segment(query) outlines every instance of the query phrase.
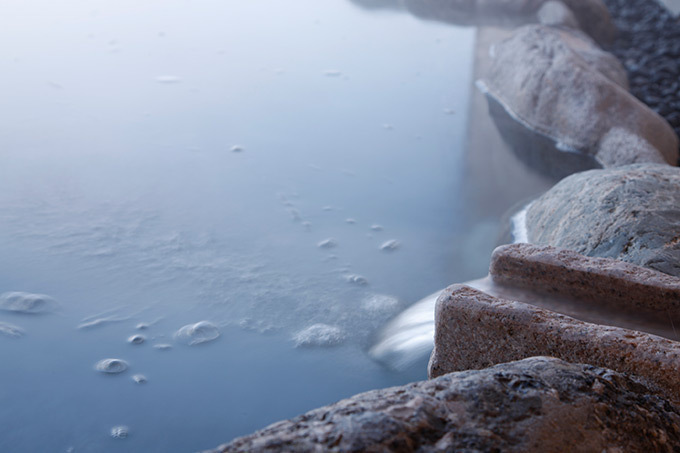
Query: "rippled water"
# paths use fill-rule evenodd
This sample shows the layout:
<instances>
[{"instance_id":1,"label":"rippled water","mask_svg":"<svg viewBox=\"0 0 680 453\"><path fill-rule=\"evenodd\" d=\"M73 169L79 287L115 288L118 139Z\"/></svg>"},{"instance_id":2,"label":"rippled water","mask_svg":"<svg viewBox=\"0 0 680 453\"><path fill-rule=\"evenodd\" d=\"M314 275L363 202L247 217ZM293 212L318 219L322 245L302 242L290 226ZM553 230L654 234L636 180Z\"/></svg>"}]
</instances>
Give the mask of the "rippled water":
<instances>
[{"instance_id":1,"label":"rippled water","mask_svg":"<svg viewBox=\"0 0 680 453\"><path fill-rule=\"evenodd\" d=\"M498 230L495 223L466 216L460 189L468 102L471 87L473 30L420 21L405 14L364 11L346 0L244 1L75 1L9 0L0 19L0 58L2 62L0 133L0 293L47 294L50 309L34 313L0 309L0 451L185 452L208 448L276 421L362 391L426 377L423 363L398 373L373 362L366 352L380 326L409 304L450 283L482 276Z\"/></svg>"}]
</instances>

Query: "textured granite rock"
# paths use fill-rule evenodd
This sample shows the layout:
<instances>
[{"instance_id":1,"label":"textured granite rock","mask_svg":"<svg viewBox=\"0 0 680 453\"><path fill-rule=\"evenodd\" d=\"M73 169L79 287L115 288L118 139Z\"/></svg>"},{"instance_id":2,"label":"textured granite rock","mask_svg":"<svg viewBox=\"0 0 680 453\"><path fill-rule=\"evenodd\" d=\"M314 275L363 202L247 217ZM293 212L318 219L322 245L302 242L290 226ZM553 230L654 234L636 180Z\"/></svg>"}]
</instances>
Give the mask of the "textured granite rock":
<instances>
[{"instance_id":1,"label":"textured granite rock","mask_svg":"<svg viewBox=\"0 0 680 453\"><path fill-rule=\"evenodd\" d=\"M493 253L490 268L490 276L496 284L516 286L552 294L563 295L608 306L611 311L623 311L638 314L668 322L669 316L677 320L680 315L680 279L663 273L614 259L588 257L567 249L561 249L549 246L537 246L529 244L514 244L499 247Z\"/></svg>"},{"instance_id":2,"label":"textured granite rock","mask_svg":"<svg viewBox=\"0 0 680 453\"><path fill-rule=\"evenodd\" d=\"M516 122L532 133L539 133L552 141L557 149L567 152L576 152L593 156L604 168L642 162L675 164L678 159L678 138L668 123L629 93L626 73L620 62L612 55L603 51L584 34L576 31L539 25L532 25L518 28L512 36L494 47L492 68L479 85L491 99L499 103ZM632 139L635 150L631 151L625 145Z\"/></svg>"},{"instance_id":3,"label":"textured granite rock","mask_svg":"<svg viewBox=\"0 0 680 453\"><path fill-rule=\"evenodd\" d=\"M429 376L435 377L455 371L483 368L497 364L539 355L553 356L570 362L583 363L610 368L619 372L630 373L637 376L661 394L676 402L680 402L680 381L677 374L680 369L680 343L646 333L625 329L588 323L528 304L500 299L463 285L453 285L445 290L437 301L435 316L435 346L429 365Z\"/></svg>"},{"instance_id":4,"label":"textured granite rock","mask_svg":"<svg viewBox=\"0 0 680 453\"><path fill-rule=\"evenodd\" d=\"M570 249L589 256L614 258L680 277L680 168L663 165L639 164L614 169L594 170L573 175L563 180L531 205L526 214L526 226L528 242L540 245L549 245Z\"/></svg>"},{"instance_id":5,"label":"textured granite rock","mask_svg":"<svg viewBox=\"0 0 680 453\"><path fill-rule=\"evenodd\" d=\"M571 364L552 358L536 357L483 370L454 373L428 381L368 392L278 423L218 448L215 452L381 452L385 451L404 452L474 451L535 452L561 451L580 452L627 452L672 451L680 442L680 413L677 407L660 397L650 395L644 385L613 371L586 365Z\"/></svg>"},{"instance_id":6,"label":"textured granite rock","mask_svg":"<svg viewBox=\"0 0 680 453\"><path fill-rule=\"evenodd\" d=\"M375 9L384 8L405 10L422 19L433 20L460 25L485 25L503 23L515 24L532 22L546 0L350 0L356 4L367 9ZM573 13L582 29L594 39L603 44L611 43L617 35L616 27L612 21L607 8L602 0L563 0Z\"/></svg>"}]
</instances>

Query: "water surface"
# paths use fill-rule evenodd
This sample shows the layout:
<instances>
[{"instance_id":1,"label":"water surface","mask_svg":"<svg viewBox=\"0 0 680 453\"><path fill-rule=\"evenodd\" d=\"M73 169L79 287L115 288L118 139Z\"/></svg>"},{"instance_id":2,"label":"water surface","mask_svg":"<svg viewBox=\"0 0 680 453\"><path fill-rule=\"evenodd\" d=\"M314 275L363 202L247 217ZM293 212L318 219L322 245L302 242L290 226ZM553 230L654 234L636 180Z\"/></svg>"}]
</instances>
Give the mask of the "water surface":
<instances>
[{"instance_id":1,"label":"water surface","mask_svg":"<svg viewBox=\"0 0 680 453\"><path fill-rule=\"evenodd\" d=\"M396 373L370 360L365 352L380 326L409 304L450 283L483 275L496 233L495 223L465 216L460 188L468 101L471 87L473 30L419 21L405 14L368 12L345 0L235 1L63 1L5 1L0 21L1 96L5 107L0 113L0 293L12 291L47 294L58 302L53 313L31 314L0 311L0 322L22 328L23 337L0 336L0 451L185 452L209 448L279 420L359 392L426 377L423 364ZM220 337L192 347L172 336L179 328L204 320L216 325ZM323 337L301 342L299 333L318 323L336 328L337 340L322 348ZM108 357L126 360L129 370L112 376L96 372L95 363ZM130 429L127 439L112 438L110 429L123 425ZM146 336L142 345L127 342L134 333ZM143 385L131 379L139 373L148 379Z\"/></svg>"}]
</instances>

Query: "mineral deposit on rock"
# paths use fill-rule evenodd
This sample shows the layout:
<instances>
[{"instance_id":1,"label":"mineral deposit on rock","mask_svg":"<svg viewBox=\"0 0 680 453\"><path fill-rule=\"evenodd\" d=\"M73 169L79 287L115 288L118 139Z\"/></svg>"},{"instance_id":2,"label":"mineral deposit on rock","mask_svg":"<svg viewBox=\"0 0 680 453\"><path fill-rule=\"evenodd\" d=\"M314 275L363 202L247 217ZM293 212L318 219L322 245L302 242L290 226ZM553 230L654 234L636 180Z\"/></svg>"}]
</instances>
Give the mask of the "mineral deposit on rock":
<instances>
[{"instance_id":1,"label":"mineral deposit on rock","mask_svg":"<svg viewBox=\"0 0 680 453\"><path fill-rule=\"evenodd\" d=\"M368 392L278 423L222 446L213 452L369 452L388 451L411 452L457 451L466 452L558 452L672 451L672 446L680 444L680 413L677 407L658 396L650 395L646 387L625 376L610 370L591 366L570 364L554 358L536 357L517 362L502 364L485 370L454 373L431 380Z\"/></svg>"}]
</instances>

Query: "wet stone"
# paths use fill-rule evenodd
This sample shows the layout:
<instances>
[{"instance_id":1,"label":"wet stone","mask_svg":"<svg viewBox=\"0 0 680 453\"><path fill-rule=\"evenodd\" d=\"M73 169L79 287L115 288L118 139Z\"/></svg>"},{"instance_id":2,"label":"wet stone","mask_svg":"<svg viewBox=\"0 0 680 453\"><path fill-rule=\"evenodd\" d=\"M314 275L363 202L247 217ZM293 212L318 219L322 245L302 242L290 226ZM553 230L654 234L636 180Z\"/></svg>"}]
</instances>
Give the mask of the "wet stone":
<instances>
[{"instance_id":1,"label":"wet stone","mask_svg":"<svg viewBox=\"0 0 680 453\"><path fill-rule=\"evenodd\" d=\"M46 295L23 292L7 292L0 295L0 310L15 312L19 313L34 314L52 311L56 305L56 301L51 297Z\"/></svg>"},{"instance_id":2,"label":"wet stone","mask_svg":"<svg viewBox=\"0 0 680 453\"><path fill-rule=\"evenodd\" d=\"M122 359L108 358L100 361L95 365L95 369L100 372L108 374L118 374L123 372L128 369L128 363Z\"/></svg>"},{"instance_id":3,"label":"wet stone","mask_svg":"<svg viewBox=\"0 0 680 453\"><path fill-rule=\"evenodd\" d=\"M174 336L176 340L185 344L192 346L216 340L220 335L218 328L212 323L208 321L201 321L197 323L184 326L177 331Z\"/></svg>"}]
</instances>

